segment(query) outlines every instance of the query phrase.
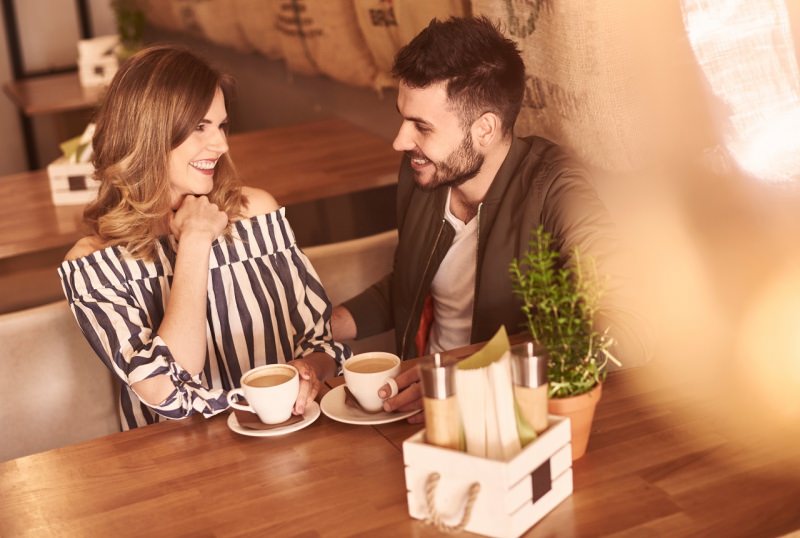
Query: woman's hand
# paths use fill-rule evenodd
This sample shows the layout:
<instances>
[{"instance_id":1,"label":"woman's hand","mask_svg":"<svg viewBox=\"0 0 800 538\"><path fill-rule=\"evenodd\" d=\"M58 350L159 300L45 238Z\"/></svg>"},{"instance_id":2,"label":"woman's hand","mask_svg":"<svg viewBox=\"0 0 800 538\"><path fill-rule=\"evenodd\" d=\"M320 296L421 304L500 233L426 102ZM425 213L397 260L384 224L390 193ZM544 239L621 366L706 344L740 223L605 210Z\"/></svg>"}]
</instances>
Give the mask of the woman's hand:
<instances>
[{"instance_id":1,"label":"woman's hand","mask_svg":"<svg viewBox=\"0 0 800 538\"><path fill-rule=\"evenodd\" d=\"M170 231L179 241L182 236L199 236L212 241L222 234L228 224L228 215L219 209L217 205L210 202L206 196L195 196L187 195L183 199L179 207L170 217Z\"/></svg>"},{"instance_id":2,"label":"woman's hand","mask_svg":"<svg viewBox=\"0 0 800 538\"><path fill-rule=\"evenodd\" d=\"M297 415L302 415L305 411L306 406L315 399L319 391L322 382L329 377L335 372L336 367L334 359L326 354L317 352L310 354L304 357L292 360L289 364L295 367L298 371L300 375L300 387L297 399L294 408L293 413Z\"/></svg>"}]
</instances>

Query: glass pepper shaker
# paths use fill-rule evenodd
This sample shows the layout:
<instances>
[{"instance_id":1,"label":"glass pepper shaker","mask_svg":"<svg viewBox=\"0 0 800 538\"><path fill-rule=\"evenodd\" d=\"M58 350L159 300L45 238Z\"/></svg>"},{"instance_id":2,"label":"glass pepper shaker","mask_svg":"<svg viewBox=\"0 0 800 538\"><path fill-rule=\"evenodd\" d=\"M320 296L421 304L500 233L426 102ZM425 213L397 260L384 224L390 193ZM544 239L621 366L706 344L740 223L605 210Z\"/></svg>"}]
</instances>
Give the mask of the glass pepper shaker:
<instances>
[{"instance_id":1,"label":"glass pepper shaker","mask_svg":"<svg viewBox=\"0 0 800 538\"><path fill-rule=\"evenodd\" d=\"M512 367L512 373L514 385L514 394L522 416L538 435L548 428L548 382L547 367L549 358L544 349L531 342L511 347Z\"/></svg>"},{"instance_id":2,"label":"glass pepper shaker","mask_svg":"<svg viewBox=\"0 0 800 538\"><path fill-rule=\"evenodd\" d=\"M432 359L423 361L420 365L420 374L422 383L423 401L426 426L426 442L435 445L460 451L461 437L461 425L459 409L455 389L455 362L444 364L440 354L436 353Z\"/></svg>"}]
</instances>

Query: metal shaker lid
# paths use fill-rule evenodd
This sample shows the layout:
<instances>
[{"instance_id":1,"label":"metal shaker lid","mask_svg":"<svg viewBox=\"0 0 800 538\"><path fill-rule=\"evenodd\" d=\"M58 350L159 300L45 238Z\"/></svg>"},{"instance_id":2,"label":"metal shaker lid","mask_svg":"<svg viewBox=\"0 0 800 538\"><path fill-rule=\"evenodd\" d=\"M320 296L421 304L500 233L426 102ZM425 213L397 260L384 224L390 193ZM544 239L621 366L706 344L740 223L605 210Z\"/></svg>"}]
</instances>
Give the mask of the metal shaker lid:
<instances>
[{"instance_id":1,"label":"metal shaker lid","mask_svg":"<svg viewBox=\"0 0 800 538\"><path fill-rule=\"evenodd\" d=\"M420 373L422 384L423 396L427 398L440 399L447 399L455 394L455 362L452 361L446 364L442 361L440 353L436 353L432 358L422 360L420 363Z\"/></svg>"},{"instance_id":2,"label":"metal shaker lid","mask_svg":"<svg viewBox=\"0 0 800 538\"><path fill-rule=\"evenodd\" d=\"M519 386L530 387L537 387L547 383L548 381L547 365L549 358L544 348L531 342L522 344L511 347L512 369L513 383Z\"/></svg>"}]
</instances>

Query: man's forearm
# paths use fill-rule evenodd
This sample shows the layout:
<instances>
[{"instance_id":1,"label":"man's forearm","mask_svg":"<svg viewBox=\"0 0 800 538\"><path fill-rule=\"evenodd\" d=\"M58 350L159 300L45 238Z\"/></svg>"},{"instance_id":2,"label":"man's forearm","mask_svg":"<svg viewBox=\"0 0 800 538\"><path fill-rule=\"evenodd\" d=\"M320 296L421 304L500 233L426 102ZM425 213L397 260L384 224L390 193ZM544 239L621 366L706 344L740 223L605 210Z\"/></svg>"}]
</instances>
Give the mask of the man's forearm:
<instances>
[{"instance_id":1,"label":"man's forearm","mask_svg":"<svg viewBox=\"0 0 800 538\"><path fill-rule=\"evenodd\" d=\"M333 338L338 341L355 339L357 335L357 328L353 317L347 308L341 305L333 308L333 312L331 318L331 326Z\"/></svg>"}]
</instances>

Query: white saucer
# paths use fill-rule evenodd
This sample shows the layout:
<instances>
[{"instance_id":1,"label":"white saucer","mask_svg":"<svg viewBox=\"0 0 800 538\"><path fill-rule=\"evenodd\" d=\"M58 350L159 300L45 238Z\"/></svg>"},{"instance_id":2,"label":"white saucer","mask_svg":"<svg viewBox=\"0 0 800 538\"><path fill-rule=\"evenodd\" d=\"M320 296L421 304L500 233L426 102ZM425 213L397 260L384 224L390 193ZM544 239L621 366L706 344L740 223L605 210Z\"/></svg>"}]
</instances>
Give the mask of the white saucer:
<instances>
[{"instance_id":1,"label":"white saucer","mask_svg":"<svg viewBox=\"0 0 800 538\"><path fill-rule=\"evenodd\" d=\"M231 412L227 421L228 427L235 432L245 436L264 437L278 436L290 433L305 428L314 422L320 415L320 406L314 400L307 405L303 416L303 420L281 427L265 430L259 430L241 427L237 419L235 413Z\"/></svg>"},{"instance_id":2,"label":"white saucer","mask_svg":"<svg viewBox=\"0 0 800 538\"><path fill-rule=\"evenodd\" d=\"M344 385L340 385L329 391L321 400L321 408L323 413L330 418L343 423L359 425L378 425L402 420L421 411L422 410L415 410L406 412L394 413L379 412L377 413L369 413L350 407L345 404L345 389Z\"/></svg>"}]
</instances>

